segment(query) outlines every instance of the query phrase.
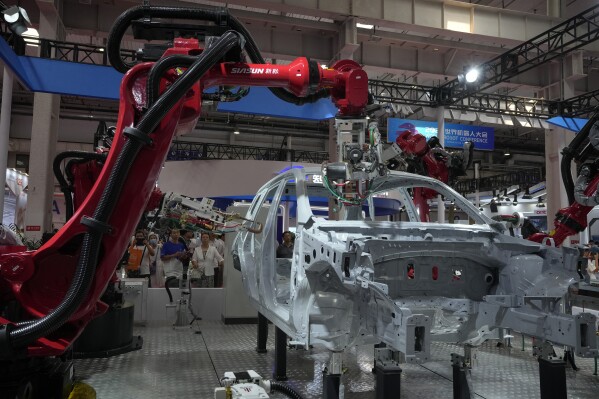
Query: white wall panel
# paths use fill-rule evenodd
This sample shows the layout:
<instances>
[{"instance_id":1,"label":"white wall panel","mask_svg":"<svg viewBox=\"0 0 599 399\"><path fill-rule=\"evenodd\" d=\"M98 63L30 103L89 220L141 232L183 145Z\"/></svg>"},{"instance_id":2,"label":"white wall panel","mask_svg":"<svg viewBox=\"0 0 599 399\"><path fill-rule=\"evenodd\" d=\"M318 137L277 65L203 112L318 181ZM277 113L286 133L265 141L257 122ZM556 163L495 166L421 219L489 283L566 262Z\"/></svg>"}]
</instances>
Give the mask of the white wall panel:
<instances>
[{"instance_id":1,"label":"white wall panel","mask_svg":"<svg viewBox=\"0 0 599 399\"><path fill-rule=\"evenodd\" d=\"M389 48L386 46L377 45L369 42L362 42L362 49L361 53L362 57L362 63L370 65L380 66L385 67L389 67L390 63L389 56Z\"/></svg>"},{"instance_id":2,"label":"white wall panel","mask_svg":"<svg viewBox=\"0 0 599 399\"><path fill-rule=\"evenodd\" d=\"M361 0L354 0L353 7L353 14L357 15L361 15L365 17L383 19L383 1Z\"/></svg>"},{"instance_id":3,"label":"white wall panel","mask_svg":"<svg viewBox=\"0 0 599 399\"><path fill-rule=\"evenodd\" d=\"M273 31L270 29L258 29L248 26L250 32L256 42L259 43L259 50L262 52L275 52L273 49L273 42L272 38L277 36L275 33L273 36ZM280 32L274 31L278 34Z\"/></svg>"},{"instance_id":4,"label":"white wall panel","mask_svg":"<svg viewBox=\"0 0 599 399\"><path fill-rule=\"evenodd\" d=\"M413 10L413 4L412 0L383 0L383 6L384 12L383 19L390 21L400 22L405 23L412 23L414 11Z\"/></svg>"},{"instance_id":5,"label":"white wall panel","mask_svg":"<svg viewBox=\"0 0 599 399\"><path fill-rule=\"evenodd\" d=\"M525 33L527 40L534 37L547 30L551 28L549 21L544 20L540 20L532 18L526 18L526 22L525 25L526 31Z\"/></svg>"},{"instance_id":6,"label":"white wall panel","mask_svg":"<svg viewBox=\"0 0 599 399\"><path fill-rule=\"evenodd\" d=\"M475 9L473 16L473 29L472 33L491 36L499 36L499 20L497 12Z\"/></svg>"},{"instance_id":7,"label":"white wall panel","mask_svg":"<svg viewBox=\"0 0 599 399\"><path fill-rule=\"evenodd\" d=\"M173 191L193 197L241 195L254 195L261 186L276 175L281 170L292 165L319 166L315 164L283 162L276 161L203 160L201 161L186 161L166 162L158 180L158 185L163 192ZM210 176L210 179L198 179L197 176Z\"/></svg>"},{"instance_id":8,"label":"white wall panel","mask_svg":"<svg viewBox=\"0 0 599 399\"><path fill-rule=\"evenodd\" d=\"M297 32L285 31L280 31L272 36L272 52L279 54L296 54L303 46L301 33Z\"/></svg>"},{"instance_id":9,"label":"white wall panel","mask_svg":"<svg viewBox=\"0 0 599 399\"><path fill-rule=\"evenodd\" d=\"M443 25L445 29L457 31L470 33L472 31L471 26L471 10L470 8L445 5L443 14L444 18Z\"/></svg>"},{"instance_id":10,"label":"white wall panel","mask_svg":"<svg viewBox=\"0 0 599 399\"><path fill-rule=\"evenodd\" d=\"M310 8L317 9L319 1L317 0L285 0L285 4L290 6L294 6ZM280 0L275 0L275 2L280 2Z\"/></svg>"},{"instance_id":11,"label":"white wall panel","mask_svg":"<svg viewBox=\"0 0 599 399\"><path fill-rule=\"evenodd\" d=\"M411 70L416 71L418 68L418 51L415 49L408 49L404 48L392 47L390 54L390 67L394 68Z\"/></svg>"},{"instance_id":12,"label":"white wall panel","mask_svg":"<svg viewBox=\"0 0 599 399\"><path fill-rule=\"evenodd\" d=\"M421 25L434 28L443 28L443 23L442 18L443 10L439 3L435 2L421 1L414 1L414 23L417 25Z\"/></svg>"},{"instance_id":13,"label":"white wall panel","mask_svg":"<svg viewBox=\"0 0 599 399\"><path fill-rule=\"evenodd\" d=\"M304 35L302 38L302 51L305 56L322 60L327 61L331 60L333 57L333 46L331 37L312 35ZM293 45L291 42L289 48L293 51Z\"/></svg>"},{"instance_id":14,"label":"white wall panel","mask_svg":"<svg viewBox=\"0 0 599 399\"><path fill-rule=\"evenodd\" d=\"M525 17L523 16L504 13L505 14L500 14L500 36L507 38L518 40L526 40L525 29Z\"/></svg>"},{"instance_id":15,"label":"white wall panel","mask_svg":"<svg viewBox=\"0 0 599 399\"><path fill-rule=\"evenodd\" d=\"M318 4L319 4L321 10L331 12L348 15L352 14L351 9L351 1L327 0L319 0Z\"/></svg>"},{"instance_id":16,"label":"white wall panel","mask_svg":"<svg viewBox=\"0 0 599 399\"><path fill-rule=\"evenodd\" d=\"M424 51L418 51L418 71L423 72L435 73L435 71L442 71L444 67L444 58L442 54L426 52Z\"/></svg>"}]
</instances>

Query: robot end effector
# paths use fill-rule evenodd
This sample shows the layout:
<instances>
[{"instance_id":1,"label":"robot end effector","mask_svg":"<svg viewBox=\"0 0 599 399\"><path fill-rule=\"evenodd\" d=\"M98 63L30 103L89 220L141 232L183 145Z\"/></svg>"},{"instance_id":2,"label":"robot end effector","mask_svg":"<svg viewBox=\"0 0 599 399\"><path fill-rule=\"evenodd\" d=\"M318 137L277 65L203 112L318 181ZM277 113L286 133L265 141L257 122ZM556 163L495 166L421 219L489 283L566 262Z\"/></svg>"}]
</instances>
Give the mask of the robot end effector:
<instances>
[{"instance_id":1,"label":"robot end effector","mask_svg":"<svg viewBox=\"0 0 599 399\"><path fill-rule=\"evenodd\" d=\"M398 165L397 159L406 158L420 158L424 159L426 164L436 164L449 171L450 178L465 175L467 170L472 164L473 159L474 143L470 141L463 142L462 151L448 151L442 147L438 138L433 137L427 141L425 137L419 133L413 130L405 130L399 134L395 142L383 152L382 160L388 165L390 169L395 169L394 165Z\"/></svg>"}]
</instances>

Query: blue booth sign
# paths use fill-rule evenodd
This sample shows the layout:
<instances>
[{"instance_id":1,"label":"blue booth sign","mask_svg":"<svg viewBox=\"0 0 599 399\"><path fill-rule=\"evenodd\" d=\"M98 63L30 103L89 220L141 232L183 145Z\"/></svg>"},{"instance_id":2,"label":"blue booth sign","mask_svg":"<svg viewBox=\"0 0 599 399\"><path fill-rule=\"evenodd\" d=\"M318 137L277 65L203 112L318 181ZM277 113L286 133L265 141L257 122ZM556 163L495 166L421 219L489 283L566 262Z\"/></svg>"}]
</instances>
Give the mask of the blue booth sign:
<instances>
[{"instance_id":1,"label":"blue booth sign","mask_svg":"<svg viewBox=\"0 0 599 399\"><path fill-rule=\"evenodd\" d=\"M464 142L469 141L474 142L475 150L486 150L490 151L494 150L494 128L488 127L469 125L453 124L445 123L444 147L457 148L462 148ZM408 130L420 133L428 139L432 137L437 136L438 126L437 122L424 121L392 118L388 118L387 122L388 128L388 142L394 142L399 134L404 131Z\"/></svg>"}]
</instances>

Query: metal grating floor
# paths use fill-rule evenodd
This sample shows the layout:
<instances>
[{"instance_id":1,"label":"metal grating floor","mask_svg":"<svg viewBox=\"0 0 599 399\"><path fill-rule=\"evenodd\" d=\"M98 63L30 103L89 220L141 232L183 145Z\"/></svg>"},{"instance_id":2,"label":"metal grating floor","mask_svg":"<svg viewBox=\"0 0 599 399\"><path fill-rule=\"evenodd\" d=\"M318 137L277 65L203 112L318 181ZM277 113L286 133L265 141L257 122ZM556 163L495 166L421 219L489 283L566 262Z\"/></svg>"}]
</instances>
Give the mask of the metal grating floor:
<instances>
[{"instance_id":1,"label":"metal grating floor","mask_svg":"<svg viewBox=\"0 0 599 399\"><path fill-rule=\"evenodd\" d=\"M210 399L225 371L242 371L250 368L267 378L271 378L274 355L274 328L270 326L267 354L256 354L256 325L225 325L220 322L205 321L194 328L175 329L164 324L150 324L145 327L136 327L135 333L144 336L144 345L142 350L105 359L75 360L76 377L95 387L98 399L126 399L133 398L154 399L170 397L181 399ZM526 339L526 351L521 351L521 340L518 336L514 339L512 348L497 348L495 343L487 343L478 349L472 373L472 384L478 398L494 399L507 398L540 398L537 360L531 356L531 341ZM450 363L450 352L462 353L461 348L452 344L433 343L431 361L422 365L403 365L401 398L452 398L452 371ZM287 383L302 394L305 399L322 398L322 370L330 355L324 350L289 350L287 358ZM374 386L372 346L355 348L345 353L344 364L347 370L343 377L346 399L375 398ZM599 376L594 376L594 360L577 358L578 372L567 368L568 398L597 398L599 390ZM283 394L272 394L271 398L285 398ZM198 327L202 329L202 334L197 334Z\"/></svg>"}]
</instances>

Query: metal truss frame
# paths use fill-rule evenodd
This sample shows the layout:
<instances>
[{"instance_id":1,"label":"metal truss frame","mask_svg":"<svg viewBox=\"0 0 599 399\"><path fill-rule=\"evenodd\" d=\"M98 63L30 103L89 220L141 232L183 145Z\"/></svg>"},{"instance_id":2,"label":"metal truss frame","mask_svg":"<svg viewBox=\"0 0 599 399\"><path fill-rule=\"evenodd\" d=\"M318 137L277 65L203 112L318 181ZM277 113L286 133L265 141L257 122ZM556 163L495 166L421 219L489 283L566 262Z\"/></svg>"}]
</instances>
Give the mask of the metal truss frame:
<instances>
[{"instance_id":1,"label":"metal truss frame","mask_svg":"<svg viewBox=\"0 0 599 399\"><path fill-rule=\"evenodd\" d=\"M564 101L560 105L561 109L557 110L560 115L575 117L593 112L595 108L599 107L599 89L574 97Z\"/></svg>"},{"instance_id":2,"label":"metal truss frame","mask_svg":"<svg viewBox=\"0 0 599 399\"><path fill-rule=\"evenodd\" d=\"M171 146L166 159L170 161L185 160L214 159L243 160L259 160L304 162L320 164L329 158L329 152L323 152L262 147L255 147L236 145L208 143L188 142L174 142Z\"/></svg>"},{"instance_id":3,"label":"metal truss frame","mask_svg":"<svg viewBox=\"0 0 599 399\"><path fill-rule=\"evenodd\" d=\"M471 96L476 92L482 91L551 60L562 56L594 41L599 39L599 24L596 20L599 16L599 5L596 5L565 21L483 64L479 67L482 78L477 81L475 87L467 87L457 78L441 86L450 92L450 103L455 103L466 97Z\"/></svg>"},{"instance_id":4,"label":"metal truss frame","mask_svg":"<svg viewBox=\"0 0 599 399\"><path fill-rule=\"evenodd\" d=\"M599 4L484 64L491 69L491 73L486 75L485 83L475 90L459 90L460 85L457 78L439 87L380 80L369 80L370 90L375 100L386 103L434 107L441 105L451 109L525 117L547 118L562 114L572 116L581 115L592 111L599 99L599 90L582 95L562 102L532 98L480 92L485 88L492 86L528 69L589 43L599 38L599 25L590 19L599 16ZM99 65L109 65L106 52L103 47L78 43L62 42L57 40L28 38L27 41L37 41L40 48L40 57L80 63L89 63ZM0 21L0 35L6 39L17 54L24 54L25 44L22 38L13 36L4 23ZM136 59L136 51L121 49L121 57L132 62ZM518 61L524 59L523 63Z\"/></svg>"},{"instance_id":5,"label":"metal truss frame","mask_svg":"<svg viewBox=\"0 0 599 399\"><path fill-rule=\"evenodd\" d=\"M439 105L443 105L450 109L473 111L525 117L548 118L554 116L558 106L558 102L534 98L505 95L490 93L472 93L470 97L464 98L455 103L451 101L451 91L443 87L424 86L398 82L377 80L369 80L369 87L374 99L383 103L402 104L414 106L422 106L435 107Z\"/></svg>"},{"instance_id":6,"label":"metal truss frame","mask_svg":"<svg viewBox=\"0 0 599 399\"><path fill-rule=\"evenodd\" d=\"M534 185L545 180L544 171L542 168L531 168L503 174L481 178L477 180L475 179L459 180L451 186L454 189L463 195L477 191L477 185L479 191L486 191L499 190L516 185L520 186L523 189Z\"/></svg>"}]
</instances>

